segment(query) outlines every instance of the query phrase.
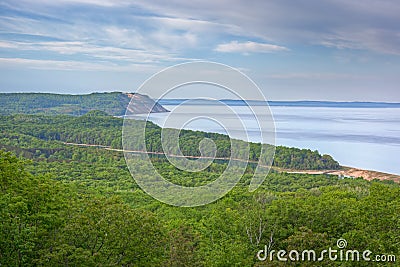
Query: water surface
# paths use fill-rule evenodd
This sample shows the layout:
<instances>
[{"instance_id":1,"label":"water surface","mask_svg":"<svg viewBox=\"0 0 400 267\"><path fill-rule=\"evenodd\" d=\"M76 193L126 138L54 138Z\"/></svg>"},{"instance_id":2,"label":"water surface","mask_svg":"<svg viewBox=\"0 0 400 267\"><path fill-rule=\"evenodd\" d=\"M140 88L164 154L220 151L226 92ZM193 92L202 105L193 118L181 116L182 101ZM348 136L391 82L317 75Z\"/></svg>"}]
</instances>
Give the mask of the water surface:
<instances>
[{"instance_id":1,"label":"water surface","mask_svg":"<svg viewBox=\"0 0 400 267\"><path fill-rule=\"evenodd\" d=\"M275 144L280 145L317 150L321 153L332 155L342 165L397 174L400 174L400 108L332 107L319 107L279 106L270 106L276 129L276 137ZM189 112L194 119L182 127L186 129L227 134L226 129L218 121L228 122L231 133L240 126L235 118L239 117L247 131L247 136L237 135L233 137L254 142L261 142L260 132L257 122L248 107L240 105L232 105L228 107L235 112L228 112L215 106L199 105L188 106L183 114L186 118ZM149 120L161 126L165 125L166 120L170 113L156 113L150 115ZM168 109L172 111L178 106L174 105L163 105ZM215 120L206 120L210 116ZM183 126L177 124L176 129ZM174 125L169 121L168 126ZM175 116L180 116L176 111ZM257 108L266 108L261 106Z\"/></svg>"}]
</instances>

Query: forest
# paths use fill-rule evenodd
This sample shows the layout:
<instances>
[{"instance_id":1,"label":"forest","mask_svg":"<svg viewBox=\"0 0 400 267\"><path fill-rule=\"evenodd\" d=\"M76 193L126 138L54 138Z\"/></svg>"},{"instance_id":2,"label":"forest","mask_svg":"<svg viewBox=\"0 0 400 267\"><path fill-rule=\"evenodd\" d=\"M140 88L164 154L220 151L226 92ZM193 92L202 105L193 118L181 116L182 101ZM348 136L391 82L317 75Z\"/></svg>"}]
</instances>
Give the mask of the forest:
<instances>
[{"instance_id":1,"label":"forest","mask_svg":"<svg viewBox=\"0 0 400 267\"><path fill-rule=\"evenodd\" d=\"M98 111L92 111L82 116L10 115L0 117L0 266L371 266L371 262L350 262L325 260L321 262L296 262L260 261L255 255L266 246L272 250L314 250L321 251L330 247L337 249L336 241L341 238L347 241L349 250L372 251L372 258L377 255L399 256L400 240L400 184L388 181L341 178L331 175L290 174L273 169L257 192L248 192L248 186L252 171L251 166L235 188L221 199L208 205L194 208L173 207L153 199L140 189L128 171L121 148L121 134L122 120ZM340 168L339 164L328 155L321 155L316 151L293 148L277 147L273 166L290 169L331 169ZM195 186L217 178L226 167L226 163L215 161L206 169L198 173L182 172L161 156L152 159L157 169L178 184ZM198 144L204 136L215 141L220 156L229 156L229 138L223 135L189 131L182 131L180 141L184 155L198 155ZM147 150L162 151L159 141L160 128L148 122ZM251 143L251 160L257 160L261 145ZM376 266L399 266L391 262L381 262ZM88 147L72 145L67 143L96 145Z\"/></svg>"},{"instance_id":2,"label":"forest","mask_svg":"<svg viewBox=\"0 0 400 267\"><path fill-rule=\"evenodd\" d=\"M139 110L132 110L132 112L146 113L151 108L158 113L167 111L160 105L147 96L138 94L115 92L106 92L104 93L93 93L85 95L54 94L48 93L0 93L0 115L21 114L70 115L77 116L83 115L94 110L100 110L110 115L117 116L123 116L132 97L135 97L135 105L130 106Z\"/></svg>"},{"instance_id":3,"label":"forest","mask_svg":"<svg viewBox=\"0 0 400 267\"><path fill-rule=\"evenodd\" d=\"M2 135L3 139L0 146L12 146L23 148L25 147L21 143L25 144L28 149L36 149L35 153L40 153L45 157L54 158L65 149L61 142L68 143L97 145L109 147L117 149L122 149L122 129L123 119L113 117L108 115L104 112L95 110L79 117L63 115L52 116L46 115L19 115L0 116L0 124L2 128ZM333 169L340 169L340 164L328 155L321 155L316 151L278 146L276 150L274 161L274 166L287 169L302 169L306 170ZM204 138L212 139L215 143L217 148L217 157L229 158L231 145L229 137L221 134L196 131L182 130L179 134L179 145L184 155L193 156L200 156L199 145L200 141ZM146 151L153 152L163 152L161 141L161 128L150 122L146 122ZM258 162L261 148L261 145L256 143L250 143L249 160ZM48 144L41 148L41 144L45 141L62 141L60 142L51 142L52 145L59 148L57 151L48 150ZM140 124L143 121L133 121L132 123ZM28 145L38 142L38 145ZM29 153L25 155L29 157Z\"/></svg>"}]
</instances>

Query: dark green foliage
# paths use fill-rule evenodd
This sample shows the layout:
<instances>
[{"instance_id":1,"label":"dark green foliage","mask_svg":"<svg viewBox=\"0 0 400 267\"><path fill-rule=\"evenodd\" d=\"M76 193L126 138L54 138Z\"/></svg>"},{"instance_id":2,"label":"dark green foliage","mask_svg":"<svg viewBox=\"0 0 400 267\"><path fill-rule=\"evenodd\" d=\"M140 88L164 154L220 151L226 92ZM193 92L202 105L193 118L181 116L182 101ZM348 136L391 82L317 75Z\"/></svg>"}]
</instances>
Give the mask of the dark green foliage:
<instances>
[{"instance_id":1,"label":"dark green foliage","mask_svg":"<svg viewBox=\"0 0 400 267\"><path fill-rule=\"evenodd\" d=\"M41 114L52 115L61 114L79 116L95 110L102 110L102 114L98 113L93 115L100 115L107 114L115 116L121 116L125 115L126 109L132 98L134 98L129 110L129 114L135 114L153 112L166 112L168 111L149 97L145 95L115 92L109 93L94 93L86 95L69 95L41 93L0 93L0 115L21 114Z\"/></svg>"},{"instance_id":2,"label":"dark green foliage","mask_svg":"<svg viewBox=\"0 0 400 267\"><path fill-rule=\"evenodd\" d=\"M339 165L331 156L327 155L321 155L316 151L312 151L308 149L288 148L289 147L277 146L274 161L274 166L281 167L291 169L307 169L311 170L313 169L317 170L322 169L338 169Z\"/></svg>"},{"instance_id":3,"label":"dark green foliage","mask_svg":"<svg viewBox=\"0 0 400 267\"><path fill-rule=\"evenodd\" d=\"M69 143L98 145L121 149L122 147L122 136L121 136L123 120L110 116L100 111L91 111L85 115L78 117L63 116L27 115L20 115L0 116L0 124L5 141L0 144L11 146L26 147L20 143L25 143L24 139L29 139L29 136L34 137L32 141L36 143L41 140L48 141L60 141ZM339 163L333 159L328 155L321 155L316 151L294 148L290 148L277 146L275 155L274 166L287 169L336 169L340 168ZM207 133L196 131L182 130L180 133L179 145L184 155L193 156L200 156L199 145L204 138L212 139L215 143L217 148L217 157L228 158L231 156L231 143L229 137L225 135L214 133ZM146 145L147 151L154 152L163 152L161 141L161 128L150 122L146 122ZM261 144L250 143L249 161L254 162L258 162L261 148ZM40 148L43 146L34 146L27 144L28 148ZM131 123L144 123L140 121L134 121ZM14 145L16 141L19 145Z\"/></svg>"},{"instance_id":4,"label":"dark green foliage","mask_svg":"<svg viewBox=\"0 0 400 267\"><path fill-rule=\"evenodd\" d=\"M6 115L18 113L27 114L57 114L82 115L92 110L101 110L111 115L116 115L120 116L125 114L126 107L129 105L130 99L127 95L119 92L114 92L110 93L94 93L87 95L69 95L40 93L6 93L0 94L0 114Z\"/></svg>"},{"instance_id":5,"label":"dark green foliage","mask_svg":"<svg viewBox=\"0 0 400 267\"><path fill-rule=\"evenodd\" d=\"M134 210L117 198L107 198L86 192L82 194L74 191L72 186L64 185L54 181L43 175L34 176L25 171L23 163L9 153L0 151L0 169L1 179L0 216L1 220L0 229L0 265L5 266L70 266L97 266L101 265L130 266L157 266L162 264L166 239L164 227L153 213L141 210Z\"/></svg>"},{"instance_id":6,"label":"dark green foliage","mask_svg":"<svg viewBox=\"0 0 400 267\"><path fill-rule=\"evenodd\" d=\"M20 147L21 138L24 139L31 137L36 141L60 141L64 142L88 144L121 147L121 134L122 120L111 116L105 116L104 112L96 111L92 111L87 114L79 117L74 117L61 115L57 116L33 115L20 115L0 116L1 133L8 145L13 145L8 142L12 141L17 142ZM31 143L25 145L32 147ZM2 144L6 144L4 141Z\"/></svg>"},{"instance_id":7,"label":"dark green foliage","mask_svg":"<svg viewBox=\"0 0 400 267\"><path fill-rule=\"evenodd\" d=\"M399 184L358 179L339 179L335 176L323 175L289 174L272 171L258 190L252 194L247 190L251 176L251 167L236 187L223 198L206 206L194 208L181 208L168 206L153 199L141 190L133 180L126 166L122 152L109 150L102 147L120 138L121 120L93 112L81 117L54 116L0 116L1 133L0 142L1 147L31 160L20 159L8 152L0 151L0 266L372 266L364 262L345 262L299 263L259 262L256 257L257 252L270 244L273 250L308 249L322 250L335 247L337 239L346 238L349 249L370 250L375 254L396 255L399 261L400 253L400 188ZM186 185L199 185L216 178L226 167L226 162L216 162L200 173L181 172L162 158L153 158L154 166L172 181ZM318 166L328 156L320 156L315 152L277 147L278 160L294 159L286 164L308 168L310 161ZM184 131L182 143L190 153L198 153L195 141L191 147L185 139L198 141L205 136L223 144L226 140L225 136ZM96 147L82 147L62 144L70 140L99 145ZM151 134L158 135L158 127L149 124ZM257 156L257 144L251 144L252 149ZM383 263L379 266L398 266L395 264ZM138 156L138 166L142 162Z\"/></svg>"}]
</instances>

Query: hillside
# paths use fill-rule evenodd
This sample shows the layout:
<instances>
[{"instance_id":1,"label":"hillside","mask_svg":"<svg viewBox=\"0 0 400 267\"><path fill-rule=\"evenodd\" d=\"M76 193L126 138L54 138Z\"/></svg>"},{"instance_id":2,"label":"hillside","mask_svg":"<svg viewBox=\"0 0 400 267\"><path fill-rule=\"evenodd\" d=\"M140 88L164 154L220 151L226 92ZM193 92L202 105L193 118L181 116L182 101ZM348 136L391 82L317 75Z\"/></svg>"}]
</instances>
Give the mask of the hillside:
<instances>
[{"instance_id":1,"label":"hillside","mask_svg":"<svg viewBox=\"0 0 400 267\"><path fill-rule=\"evenodd\" d=\"M86 95L73 95L61 94L39 93L0 93L0 115L21 114L42 114L53 115L62 114L78 116L83 115L92 110L99 110L113 116L121 116L125 114L126 108L131 100L134 99L133 108L130 112L135 114L153 112L167 112L167 110L147 96L138 94L115 92L109 93L94 93Z\"/></svg>"},{"instance_id":2,"label":"hillside","mask_svg":"<svg viewBox=\"0 0 400 267\"><path fill-rule=\"evenodd\" d=\"M399 252L400 185L390 181L369 181L361 179L340 179L333 175L319 174L283 173L272 170L258 190L252 193L247 190L253 176L250 167L234 189L221 199L205 206L193 208L179 208L164 204L150 197L135 182L131 175L151 178L141 157L133 157L133 163L138 166L138 173L130 173L120 148L122 119L109 116L100 111L92 111L82 116L68 116L22 115L0 116L0 266L205 266L315 266L289 262L285 265L273 262L260 262L255 255L267 246L274 250L310 249L320 252L330 247L335 248L339 237L347 241L349 249L361 251L368 249L379 255L386 255L389 263L378 266L397 266L394 262ZM228 165L224 162L215 162L200 172L182 171L161 158L152 158L152 162L159 173L173 183L184 186L202 186L220 177ZM300 166L304 168L317 167L324 162L318 153L287 148L276 149L280 159L274 163L286 167ZM217 147L228 148L229 144L222 135L188 131L184 131L181 136L184 153L197 154L198 140L205 136L216 141ZM157 152L159 129L156 125L149 123L149 144ZM334 265L327 258L317 266L343 266L341 261ZM251 144L253 150L251 154L257 157L257 144ZM372 266L360 263L345 266ZM75 145L79 143L93 145Z\"/></svg>"},{"instance_id":3,"label":"hillside","mask_svg":"<svg viewBox=\"0 0 400 267\"><path fill-rule=\"evenodd\" d=\"M122 129L123 119L113 117L99 111L92 111L80 117L71 116L19 115L0 116L0 126L2 130L0 133L0 148L4 147L17 152L12 146L21 148L21 144L28 143L30 148L44 148L40 146L30 147L37 141L59 141L69 143L104 146L121 149L122 139ZM274 162L274 166L284 168L302 169L303 170L340 169L340 164L328 155L320 155L317 151L313 151L306 149L290 148L277 145ZM229 158L231 145L229 137L226 135L196 131L182 130L180 133L180 147L184 155L193 156L200 156L199 145L201 141L206 137L212 139L216 143L217 149L216 156L222 158ZM162 153L163 149L161 143L161 128L151 122L147 122L146 138L147 152L153 152ZM261 145L256 143L250 143L250 161L258 161L261 149ZM136 121L132 120L132 124L138 124L138 129L142 129L140 125L143 121ZM55 151L46 151L46 157L50 157ZM131 141L136 143L136 138Z\"/></svg>"}]
</instances>

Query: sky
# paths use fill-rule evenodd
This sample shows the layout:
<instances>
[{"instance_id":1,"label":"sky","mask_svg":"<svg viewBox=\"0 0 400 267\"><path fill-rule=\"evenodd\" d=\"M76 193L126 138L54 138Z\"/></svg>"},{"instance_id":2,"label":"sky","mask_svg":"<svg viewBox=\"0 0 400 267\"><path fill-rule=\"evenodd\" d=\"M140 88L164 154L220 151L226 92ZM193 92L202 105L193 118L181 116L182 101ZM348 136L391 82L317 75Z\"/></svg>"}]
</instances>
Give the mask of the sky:
<instances>
[{"instance_id":1,"label":"sky","mask_svg":"<svg viewBox=\"0 0 400 267\"><path fill-rule=\"evenodd\" d=\"M166 67L185 62L204 60L227 64L244 72L259 86L269 100L307 100L400 102L400 2L396 0L301 0L297 1L281 0L256 1L220 0L121 1L115 0L1 0L0 5L0 92L46 92L74 94L109 91L134 92L147 78Z\"/></svg>"}]
</instances>

